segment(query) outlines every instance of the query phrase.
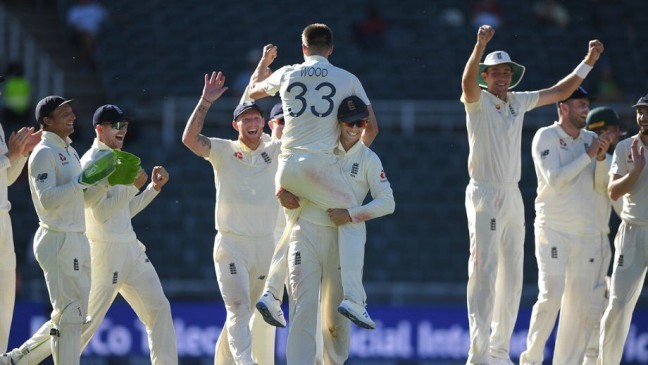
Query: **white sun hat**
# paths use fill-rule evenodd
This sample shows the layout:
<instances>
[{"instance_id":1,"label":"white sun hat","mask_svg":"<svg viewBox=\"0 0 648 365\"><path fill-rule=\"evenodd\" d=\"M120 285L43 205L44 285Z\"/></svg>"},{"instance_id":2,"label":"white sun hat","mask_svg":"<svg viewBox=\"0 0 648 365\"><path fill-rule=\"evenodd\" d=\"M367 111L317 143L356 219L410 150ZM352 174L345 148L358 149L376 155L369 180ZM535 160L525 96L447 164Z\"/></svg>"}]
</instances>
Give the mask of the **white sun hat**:
<instances>
[{"instance_id":1,"label":"white sun hat","mask_svg":"<svg viewBox=\"0 0 648 365\"><path fill-rule=\"evenodd\" d=\"M495 51L488 54L485 58L484 62L480 63L478 76L477 77L477 81L480 86L486 88L487 84L480 74L488 67L500 64L508 64L512 69L513 74L512 77L511 84L508 89L511 89L518 85L522 78L525 72L525 66L512 61L508 53L504 51Z\"/></svg>"}]
</instances>

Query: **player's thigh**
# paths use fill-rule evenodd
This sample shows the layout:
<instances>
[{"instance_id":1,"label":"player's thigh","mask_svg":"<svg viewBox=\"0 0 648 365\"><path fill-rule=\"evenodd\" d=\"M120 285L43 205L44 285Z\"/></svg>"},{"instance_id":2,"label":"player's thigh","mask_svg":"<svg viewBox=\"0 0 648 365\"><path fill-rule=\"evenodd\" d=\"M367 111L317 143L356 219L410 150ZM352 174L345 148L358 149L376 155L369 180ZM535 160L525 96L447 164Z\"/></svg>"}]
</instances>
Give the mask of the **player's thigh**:
<instances>
[{"instance_id":1,"label":"player's thigh","mask_svg":"<svg viewBox=\"0 0 648 365\"><path fill-rule=\"evenodd\" d=\"M229 308L251 303L250 294L250 279L246 260L243 259L243 253L237 248L235 243L229 241L227 238L217 234L214 252L214 261L217 279L220 291L227 308Z\"/></svg>"}]
</instances>

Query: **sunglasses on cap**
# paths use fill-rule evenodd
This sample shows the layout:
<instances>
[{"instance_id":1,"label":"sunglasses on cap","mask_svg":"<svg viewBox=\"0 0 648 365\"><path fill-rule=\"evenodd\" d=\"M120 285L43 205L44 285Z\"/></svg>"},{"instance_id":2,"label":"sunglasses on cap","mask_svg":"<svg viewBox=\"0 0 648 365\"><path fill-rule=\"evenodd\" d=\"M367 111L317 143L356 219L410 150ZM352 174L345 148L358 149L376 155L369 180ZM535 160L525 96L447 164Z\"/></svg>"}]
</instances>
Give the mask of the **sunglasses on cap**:
<instances>
[{"instance_id":1,"label":"sunglasses on cap","mask_svg":"<svg viewBox=\"0 0 648 365\"><path fill-rule=\"evenodd\" d=\"M111 128L115 130L120 130L127 129L129 122L123 121L119 122L112 122L100 123L103 125L110 125Z\"/></svg>"},{"instance_id":2,"label":"sunglasses on cap","mask_svg":"<svg viewBox=\"0 0 648 365\"><path fill-rule=\"evenodd\" d=\"M282 117L278 117L280 118L273 118L272 121L278 125L284 125L285 123L285 119Z\"/></svg>"},{"instance_id":3,"label":"sunglasses on cap","mask_svg":"<svg viewBox=\"0 0 648 365\"><path fill-rule=\"evenodd\" d=\"M351 128L355 126L355 127L362 128L366 127L368 121L364 119L360 120L359 120L351 122L342 121L341 123L345 124L347 127Z\"/></svg>"}]
</instances>

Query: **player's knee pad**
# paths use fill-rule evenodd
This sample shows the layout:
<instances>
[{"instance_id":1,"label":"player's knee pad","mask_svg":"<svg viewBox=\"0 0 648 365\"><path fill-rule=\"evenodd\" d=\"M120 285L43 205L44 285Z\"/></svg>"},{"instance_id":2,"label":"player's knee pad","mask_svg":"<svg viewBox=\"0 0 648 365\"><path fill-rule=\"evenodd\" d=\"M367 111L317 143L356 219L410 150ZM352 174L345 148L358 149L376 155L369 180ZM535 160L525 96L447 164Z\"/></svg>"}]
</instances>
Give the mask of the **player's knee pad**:
<instances>
[{"instance_id":1,"label":"player's knee pad","mask_svg":"<svg viewBox=\"0 0 648 365\"><path fill-rule=\"evenodd\" d=\"M73 365L79 364L80 360L81 346L81 337L82 327L86 319L81 308L80 303L73 301L64 308L59 318L59 324L54 326L51 331L51 339L52 355L56 365L70 364Z\"/></svg>"}]
</instances>

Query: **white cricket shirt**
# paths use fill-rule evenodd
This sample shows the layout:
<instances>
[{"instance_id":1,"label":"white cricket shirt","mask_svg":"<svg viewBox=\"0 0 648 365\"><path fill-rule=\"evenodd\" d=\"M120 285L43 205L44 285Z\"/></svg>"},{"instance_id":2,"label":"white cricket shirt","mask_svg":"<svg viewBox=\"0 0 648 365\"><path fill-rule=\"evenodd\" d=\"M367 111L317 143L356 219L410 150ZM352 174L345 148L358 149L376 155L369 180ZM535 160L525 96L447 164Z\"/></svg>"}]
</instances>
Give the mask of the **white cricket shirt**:
<instances>
[{"instance_id":1,"label":"white cricket shirt","mask_svg":"<svg viewBox=\"0 0 648 365\"><path fill-rule=\"evenodd\" d=\"M118 185L110 186L104 181L87 189L85 196L85 216L87 229L86 235L90 241L121 242L131 242L137 239L133 229L131 219L148 205L159 194L150 183L143 192L138 195L139 191L134 185ZM91 148L81 157L81 165L84 167L96 158L97 154L103 150L111 150L108 146L96 139L95 139ZM95 197L94 190L100 190Z\"/></svg>"},{"instance_id":2,"label":"white cricket shirt","mask_svg":"<svg viewBox=\"0 0 648 365\"><path fill-rule=\"evenodd\" d=\"M277 157L280 152L280 142L264 139L255 151L250 149L238 140L228 140L216 138L210 138L211 146L209 155L206 159L213 165L216 190L216 205L215 210L216 228L219 232L251 237L272 237L277 221L277 216L279 203L275 195L275 184L274 180L278 165Z\"/></svg>"},{"instance_id":3,"label":"white cricket shirt","mask_svg":"<svg viewBox=\"0 0 648 365\"><path fill-rule=\"evenodd\" d=\"M33 202L41 226L51 230L62 232L85 232L85 226L83 192L84 186L78 183L78 177L82 171L78 154L72 146L69 138L64 140L54 133L44 131L41 140L37 145L29 157L28 164L29 183Z\"/></svg>"},{"instance_id":4,"label":"white cricket shirt","mask_svg":"<svg viewBox=\"0 0 648 365\"><path fill-rule=\"evenodd\" d=\"M6 156L8 149L6 138L2 127L0 124L0 212L9 212L11 205L8 199L8 186L14 183L21 173L25 163L27 161L27 157L21 157L12 164Z\"/></svg>"},{"instance_id":5,"label":"white cricket shirt","mask_svg":"<svg viewBox=\"0 0 648 365\"><path fill-rule=\"evenodd\" d=\"M278 91L282 101L285 123L282 139L282 146L283 150L297 149L313 152L332 152L337 145L340 132L337 117L337 111L342 99L355 94L369 106L370 102L358 78L349 72L333 65L323 56L307 56L304 63L281 67L267 79L263 81L263 90L270 95L275 95Z\"/></svg>"},{"instance_id":6,"label":"white cricket shirt","mask_svg":"<svg viewBox=\"0 0 648 365\"><path fill-rule=\"evenodd\" d=\"M537 179L537 196L535 200L535 208L536 212L535 225L539 227L547 227L557 231L581 235L586 235L598 232L599 226L599 214L595 211L596 206L595 200L599 194L605 194L607 190L607 164L604 160L599 162L594 158L590 158L586 152L587 148L597 136L594 132L581 130L577 138L571 138L556 121L553 125L541 128L535 134L532 144L532 153Z\"/></svg>"},{"instance_id":7,"label":"white cricket shirt","mask_svg":"<svg viewBox=\"0 0 648 365\"><path fill-rule=\"evenodd\" d=\"M644 168L639 178L631 189L623 197L623 209L621 215L621 219L627 223L644 226L648 225L648 169ZM648 146L645 145L637 135L619 142L615 149L610 174L615 174L623 176L629 173L634 167L634 162L632 158L631 146L632 142L635 138L639 138L638 148L644 147L644 150L648 150Z\"/></svg>"},{"instance_id":8,"label":"white cricket shirt","mask_svg":"<svg viewBox=\"0 0 648 365\"><path fill-rule=\"evenodd\" d=\"M357 223L393 213L395 207L395 203L392 190L379 157L374 152L359 141L346 152L340 143L338 150L342 172L351 185L352 190L359 206L348 209L353 222ZM306 204L301 213L301 218L319 225L330 226L335 226L329 217L326 211L313 204ZM362 204L368 192L371 192L372 200L366 204Z\"/></svg>"},{"instance_id":9,"label":"white cricket shirt","mask_svg":"<svg viewBox=\"0 0 648 365\"><path fill-rule=\"evenodd\" d=\"M469 177L478 182L503 183L518 183L521 175L521 136L523 119L526 112L535 108L539 97L539 92L507 92L507 102L503 101L485 90L481 90L481 94L479 100L473 103L467 103L463 100L466 112L466 121L469 144L468 169Z\"/></svg>"}]
</instances>

